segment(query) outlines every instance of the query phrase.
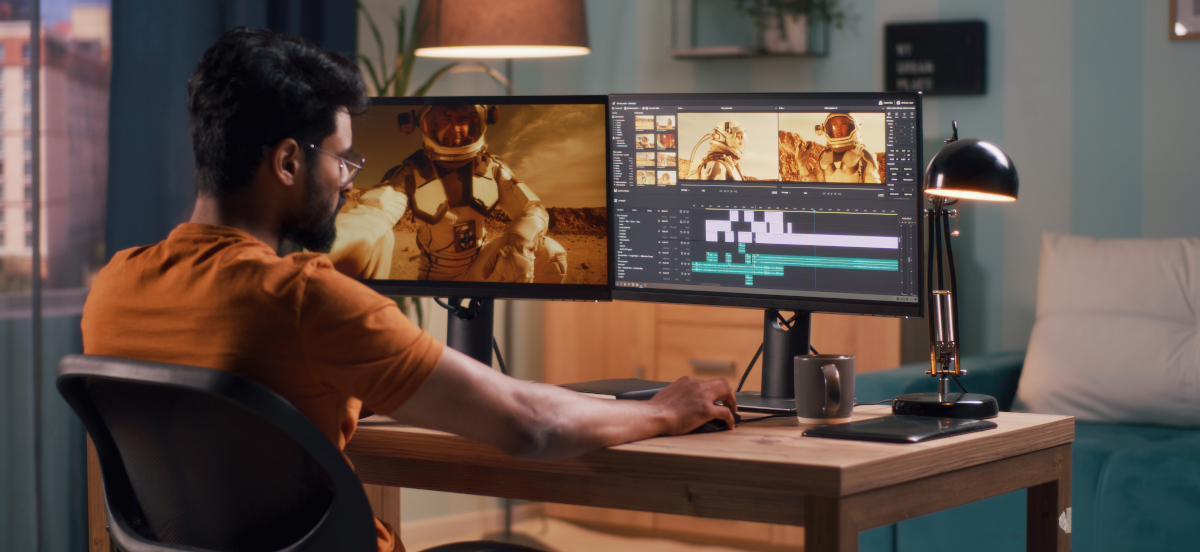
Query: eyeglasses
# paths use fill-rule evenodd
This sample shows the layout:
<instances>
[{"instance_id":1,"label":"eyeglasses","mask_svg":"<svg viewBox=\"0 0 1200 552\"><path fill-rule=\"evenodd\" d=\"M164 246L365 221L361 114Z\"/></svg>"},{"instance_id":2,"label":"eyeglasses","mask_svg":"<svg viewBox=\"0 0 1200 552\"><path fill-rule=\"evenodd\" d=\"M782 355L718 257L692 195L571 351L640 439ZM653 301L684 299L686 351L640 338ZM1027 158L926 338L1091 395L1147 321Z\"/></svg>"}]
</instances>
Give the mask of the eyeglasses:
<instances>
[{"instance_id":1,"label":"eyeglasses","mask_svg":"<svg viewBox=\"0 0 1200 552\"><path fill-rule=\"evenodd\" d=\"M352 182L363 167L365 163L365 157L356 152L351 152L352 159L348 159L318 147L314 144L309 143L308 146L316 151L330 156L338 160L340 173L343 172L347 173L346 177L341 181L342 185Z\"/></svg>"}]
</instances>

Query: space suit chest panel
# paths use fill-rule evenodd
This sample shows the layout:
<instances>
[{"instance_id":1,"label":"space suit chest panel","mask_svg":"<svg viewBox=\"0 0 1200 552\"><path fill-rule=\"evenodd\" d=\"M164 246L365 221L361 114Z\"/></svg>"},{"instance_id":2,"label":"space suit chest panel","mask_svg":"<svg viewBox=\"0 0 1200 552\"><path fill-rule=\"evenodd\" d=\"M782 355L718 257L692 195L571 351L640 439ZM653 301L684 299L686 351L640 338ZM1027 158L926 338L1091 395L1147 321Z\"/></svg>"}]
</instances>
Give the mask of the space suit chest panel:
<instances>
[{"instance_id":1,"label":"space suit chest panel","mask_svg":"<svg viewBox=\"0 0 1200 552\"><path fill-rule=\"evenodd\" d=\"M499 200L499 191L497 182L491 177L491 171L478 171L471 165L457 169L447 170L436 170L431 163L426 167L418 167L413 172L414 179L409 194L411 198L410 205L416 218L430 224L437 224L449 210L459 207L469 207L481 215L486 216L495 208Z\"/></svg>"}]
</instances>

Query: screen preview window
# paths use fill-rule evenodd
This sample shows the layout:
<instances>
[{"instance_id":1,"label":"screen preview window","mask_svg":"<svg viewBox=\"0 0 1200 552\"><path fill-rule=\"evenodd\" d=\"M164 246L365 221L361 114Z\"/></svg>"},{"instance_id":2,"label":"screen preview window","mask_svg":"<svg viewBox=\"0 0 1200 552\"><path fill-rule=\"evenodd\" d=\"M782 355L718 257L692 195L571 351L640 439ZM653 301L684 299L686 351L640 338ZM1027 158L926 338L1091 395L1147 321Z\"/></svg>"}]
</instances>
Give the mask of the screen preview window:
<instances>
[{"instance_id":1,"label":"screen preview window","mask_svg":"<svg viewBox=\"0 0 1200 552\"><path fill-rule=\"evenodd\" d=\"M912 303L918 302L919 132L917 101L879 95L735 97L732 96L610 96L610 164L616 235L615 284L622 288L673 290Z\"/></svg>"},{"instance_id":2,"label":"screen preview window","mask_svg":"<svg viewBox=\"0 0 1200 552\"><path fill-rule=\"evenodd\" d=\"M453 282L480 285L510 286L506 295L524 296L514 287L546 284L559 289L572 286L608 289L606 109L603 103L547 103L545 98L496 98L444 98L376 98L365 112L354 117L355 146L368 160L336 217L337 239L329 256L341 271L373 283Z\"/></svg>"}]
</instances>

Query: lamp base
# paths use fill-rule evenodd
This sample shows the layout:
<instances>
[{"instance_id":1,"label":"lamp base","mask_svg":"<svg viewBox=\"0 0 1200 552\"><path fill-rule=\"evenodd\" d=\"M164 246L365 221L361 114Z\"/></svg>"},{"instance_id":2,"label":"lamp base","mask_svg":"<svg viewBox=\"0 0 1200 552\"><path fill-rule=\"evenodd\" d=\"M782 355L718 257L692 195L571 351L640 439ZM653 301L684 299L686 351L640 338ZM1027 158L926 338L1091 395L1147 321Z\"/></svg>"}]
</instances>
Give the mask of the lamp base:
<instances>
[{"instance_id":1,"label":"lamp base","mask_svg":"<svg viewBox=\"0 0 1200 552\"><path fill-rule=\"evenodd\" d=\"M949 393L943 398L936 392L902 394L895 398L892 406L893 414L918 416L975 419L982 419L996 417L999 411L997 402L995 398L987 395L971 393Z\"/></svg>"}]
</instances>

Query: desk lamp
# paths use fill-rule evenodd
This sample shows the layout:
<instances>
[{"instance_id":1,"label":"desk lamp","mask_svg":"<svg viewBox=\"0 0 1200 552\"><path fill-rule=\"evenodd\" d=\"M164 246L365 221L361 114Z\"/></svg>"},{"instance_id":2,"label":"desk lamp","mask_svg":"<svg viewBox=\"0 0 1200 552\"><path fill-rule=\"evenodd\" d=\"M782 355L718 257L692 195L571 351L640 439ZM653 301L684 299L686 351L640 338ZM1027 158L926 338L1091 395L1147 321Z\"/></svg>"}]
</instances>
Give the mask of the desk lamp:
<instances>
[{"instance_id":1,"label":"desk lamp","mask_svg":"<svg viewBox=\"0 0 1200 552\"><path fill-rule=\"evenodd\" d=\"M590 53L584 0L522 0L518 2L490 0L422 0L418 14L418 26L425 29L415 52L415 56L426 57L471 59L506 59L505 81L510 95L512 88L512 58L541 58L585 55ZM462 68L463 71L486 71L496 77L495 71L481 63L476 67Z\"/></svg>"},{"instance_id":2,"label":"desk lamp","mask_svg":"<svg viewBox=\"0 0 1200 552\"><path fill-rule=\"evenodd\" d=\"M893 414L956 418L982 419L996 416L999 410L996 398L987 395L967 393L957 378L966 373L960 366L956 275L950 237L957 236L957 210L945 209L961 199L993 201L1016 201L1018 188L1018 175L1012 160L998 147L988 142L972 139L959 140L956 120L952 123L953 135L929 163L924 179L924 191L931 207L925 210L929 221L927 280L930 297L929 331L930 335L930 369L927 374L937 378L937 392L905 394L894 398ZM961 392L950 392L950 378L954 380ZM956 218L954 232L949 231L949 218ZM948 278L943 280L943 263Z\"/></svg>"}]
</instances>

